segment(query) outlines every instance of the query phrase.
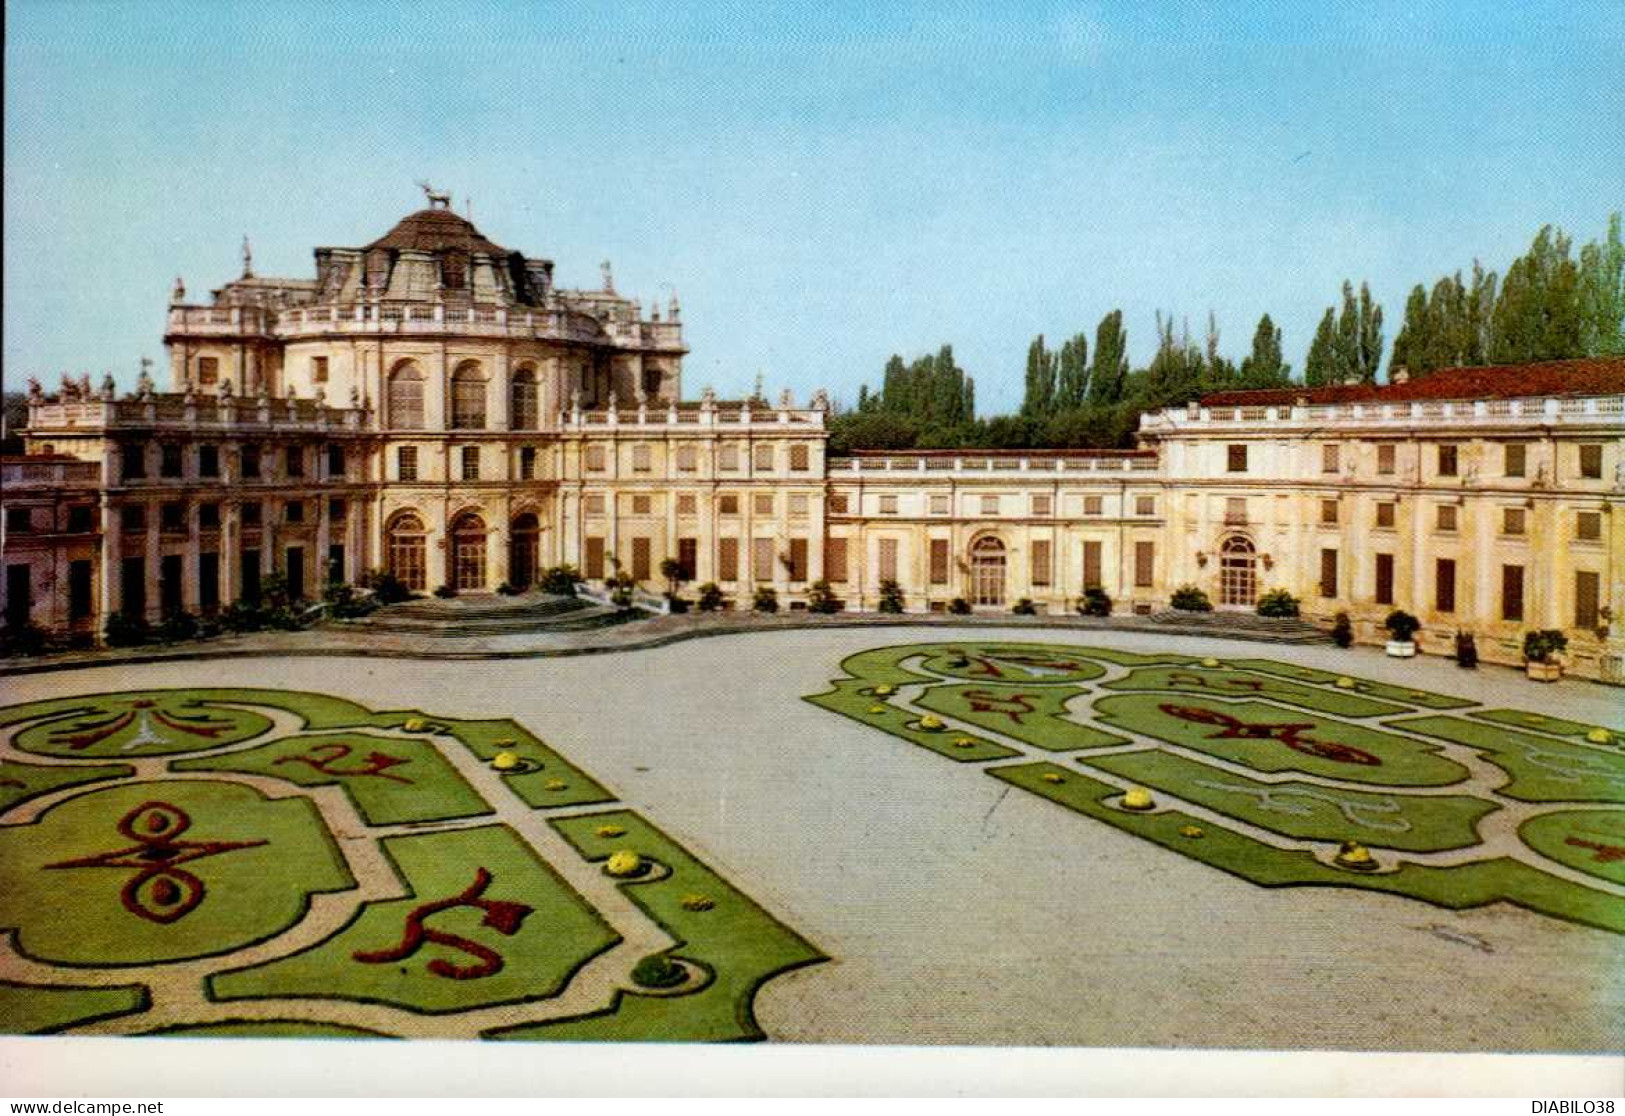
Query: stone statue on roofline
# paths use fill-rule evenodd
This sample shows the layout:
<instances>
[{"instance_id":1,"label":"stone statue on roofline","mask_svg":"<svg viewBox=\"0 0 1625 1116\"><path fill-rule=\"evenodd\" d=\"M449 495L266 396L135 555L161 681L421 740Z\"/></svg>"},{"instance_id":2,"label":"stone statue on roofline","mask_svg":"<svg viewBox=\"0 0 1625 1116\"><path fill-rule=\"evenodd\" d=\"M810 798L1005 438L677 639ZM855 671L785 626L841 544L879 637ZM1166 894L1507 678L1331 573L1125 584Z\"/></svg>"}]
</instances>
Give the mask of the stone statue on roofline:
<instances>
[{"instance_id":1,"label":"stone statue on roofline","mask_svg":"<svg viewBox=\"0 0 1625 1116\"><path fill-rule=\"evenodd\" d=\"M232 398L234 394L234 385L230 378L226 378L221 381L218 389L218 395L222 398Z\"/></svg>"},{"instance_id":2,"label":"stone statue on roofline","mask_svg":"<svg viewBox=\"0 0 1625 1116\"><path fill-rule=\"evenodd\" d=\"M779 409L784 410L791 410L794 406L794 399L793 394L790 388L786 387L781 392L779 398Z\"/></svg>"},{"instance_id":3,"label":"stone statue on roofline","mask_svg":"<svg viewBox=\"0 0 1625 1116\"><path fill-rule=\"evenodd\" d=\"M823 388L819 388L813 392L809 402L811 408L817 411L826 412L830 410L830 399L827 391Z\"/></svg>"},{"instance_id":4,"label":"stone statue on roofline","mask_svg":"<svg viewBox=\"0 0 1625 1116\"><path fill-rule=\"evenodd\" d=\"M706 409L714 409L718 399L716 391L712 385L706 384L701 394L701 400L702 406Z\"/></svg>"},{"instance_id":5,"label":"stone statue on roofline","mask_svg":"<svg viewBox=\"0 0 1625 1116\"><path fill-rule=\"evenodd\" d=\"M571 412L578 412L581 410L582 398L582 391L579 385L572 387L569 399Z\"/></svg>"},{"instance_id":6,"label":"stone statue on roofline","mask_svg":"<svg viewBox=\"0 0 1625 1116\"><path fill-rule=\"evenodd\" d=\"M31 405L43 404L45 398L45 394L39 379L31 375L28 379L27 397Z\"/></svg>"},{"instance_id":7,"label":"stone statue on roofline","mask_svg":"<svg viewBox=\"0 0 1625 1116\"><path fill-rule=\"evenodd\" d=\"M100 398L106 401L110 401L115 398L116 390L113 374L109 371L104 373L100 387Z\"/></svg>"},{"instance_id":8,"label":"stone statue on roofline","mask_svg":"<svg viewBox=\"0 0 1625 1116\"><path fill-rule=\"evenodd\" d=\"M185 302L186 294L186 289L181 277L177 276L172 290L171 301L171 305L179 305Z\"/></svg>"},{"instance_id":9,"label":"stone statue on roofline","mask_svg":"<svg viewBox=\"0 0 1625 1116\"><path fill-rule=\"evenodd\" d=\"M352 383L349 393L349 402L352 409L359 408L361 403L361 395L359 385Z\"/></svg>"},{"instance_id":10,"label":"stone statue on roofline","mask_svg":"<svg viewBox=\"0 0 1625 1116\"><path fill-rule=\"evenodd\" d=\"M80 375L79 383L80 395L81 399L88 400L94 397L91 384L91 378L89 372L85 372Z\"/></svg>"},{"instance_id":11,"label":"stone statue on roofline","mask_svg":"<svg viewBox=\"0 0 1625 1116\"><path fill-rule=\"evenodd\" d=\"M60 380L60 397L63 402L71 402L77 399L77 388L68 372L62 372Z\"/></svg>"}]
</instances>

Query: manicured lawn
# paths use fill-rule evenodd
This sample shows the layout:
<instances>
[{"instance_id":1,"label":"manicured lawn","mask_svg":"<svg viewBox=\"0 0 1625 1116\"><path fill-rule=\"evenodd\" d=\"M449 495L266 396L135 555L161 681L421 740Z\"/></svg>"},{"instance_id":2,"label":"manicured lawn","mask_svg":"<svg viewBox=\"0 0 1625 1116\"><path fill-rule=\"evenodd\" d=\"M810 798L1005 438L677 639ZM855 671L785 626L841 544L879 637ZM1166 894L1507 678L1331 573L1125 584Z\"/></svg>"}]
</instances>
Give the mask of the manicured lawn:
<instances>
[{"instance_id":1,"label":"manicured lawn","mask_svg":"<svg viewBox=\"0 0 1625 1116\"><path fill-rule=\"evenodd\" d=\"M1520 825L1519 835L1531 848L1560 863L1617 884L1625 885L1625 812L1614 810L1567 810L1541 814Z\"/></svg>"},{"instance_id":2,"label":"manicured lawn","mask_svg":"<svg viewBox=\"0 0 1625 1116\"><path fill-rule=\"evenodd\" d=\"M68 1027L145 1010L149 1004L146 987L138 985L119 985L103 987L34 985L0 980L0 1019L6 1032L26 1034L49 1034Z\"/></svg>"},{"instance_id":3,"label":"manicured lawn","mask_svg":"<svg viewBox=\"0 0 1625 1116\"><path fill-rule=\"evenodd\" d=\"M138 691L85 698L70 698L13 707L0 712L0 727L39 717L46 718L19 731L14 745L22 751L67 758L126 758L200 751L247 740L270 730L271 722L260 714L207 702L198 691Z\"/></svg>"},{"instance_id":4,"label":"manicured lawn","mask_svg":"<svg viewBox=\"0 0 1625 1116\"><path fill-rule=\"evenodd\" d=\"M1394 727L1467 745L1483 752L1490 761L1507 772L1512 780L1498 791L1510 798L1533 802L1572 801L1625 803L1625 754L1603 747L1575 744L1447 716L1430 716L1393 722Z\"/></svg>"},{"instance_id":5,"label":"manicured lawn","mask_svg":"<svg viewBox=\"0 0 1625 1116\"><path fill-rule=\"evenodd\" d=\"M1442 694L1359 678L1355 678L1353 692L1385 700L1436 709L1449 709L1470 706L1472 702ZM1249 658L1228 660L1227 665L1247 670L1271 674L1294 680L1334 687L1342 675L1303 666L1270 660Z\"/></svg>"},{"instance_id":6,"label":"manicured lawn","mask_svg":"<svg viewBox=\"0 0 1625 1116\"><path fill-rule=\"evenodd\" d=\"M78 785L124 777L133 773L133 768L122 764L100 765L47 766L0 760L0 812L33 798L55 791Z\"/></svg>"},{"instance_id":7,"label":"manicured lawn","mask_svg":"<svg viewBox=\"0 0 1625 1116\"><path fill-rule=\"evenodd\" d=\"M1600 743L1625 747L1625 729L1589 724L1543 714L1512 710L1499 709L1472 712L1471 717L1511 727L1530 729L1555 735L1585 738L1599 732L1608 733L1609 739ZM1587 743L1599 743L1588 739Z\"/></svg>"},{"instance_id":8,"label":"manicured lawn","mask_svg":"<svg viewBox=\"0 0 1625 1116\"><path fill-rule=\"evenodd\" d=\"M1125 738L1065 718L1067 702L1087 692L1075 686L994 685L985 683L938 686L927 689L916 705L1053 752L1102 747L1126 743Z\"/></svg>"},{"instance_id":9,"label":"manicured lawn","mask_svg":"<svg viewBox=\"0 0 1625 1116\"><path fill-rule=\"evenodd\" d=\"M1321 689L1251 672L1186 666L1142 668L1131 671L1125 678L1104 684L1102 688L1117 691L1167 691L1223 698L1260 697L1339 716L1362 718L1412 712L1411 708L1368 698L1340 689Z\"/></svg>"}]
</instances>

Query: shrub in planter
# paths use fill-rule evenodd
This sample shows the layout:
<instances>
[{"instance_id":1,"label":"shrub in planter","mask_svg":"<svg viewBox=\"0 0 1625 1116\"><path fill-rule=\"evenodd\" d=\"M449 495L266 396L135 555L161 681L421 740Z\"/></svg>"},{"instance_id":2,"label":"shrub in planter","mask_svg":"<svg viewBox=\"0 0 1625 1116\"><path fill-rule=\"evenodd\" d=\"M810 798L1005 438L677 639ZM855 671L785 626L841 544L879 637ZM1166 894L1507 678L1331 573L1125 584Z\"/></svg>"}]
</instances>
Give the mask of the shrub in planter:
<instances>
[{"instance_id":1,"label":"shrub in planter","mask_svg":"<svg viewBox=\"0 0 1625 1116\"><path fill-rule=\"evenodd\" d=\"M688 612L690 607L690 601L673 593L667 593L666 597L669 614L684 614Z\"/></svg>"},{"instance_id":2,"label":"shrub in planter","mask_svg":"<svg viewBox=\"0 0 1625 1116\"><path fill-rule=\"evenodd\" d=\"M361 582L363 586L372 589L374 600L381 604L386 605L402 602L411 598L412 592L400 579L386 569L379 568L367 571L364 575Z\"/></svg>"},{"instance_id":3,"label":"shrub in planter","mask_svg":"<svg viewBox=\"0 0 1625 1116\"><path fill-rule=\"evenodd\" d=\"M883 613L901 614L905 607L905 595L900 583L894 579L883 579L879 586L879 611Z\"/></svg>"},{"instance_id":4,"label":"shrub in planter","mask_svg":"<svg viewBox=\"0 0 1625 1116\"><path fill-rule=\"evenodd\" d=\"M192 640L197 637L199 630L197 618L192 614L182 609L170 613L164 617L156 632L159 642L170 643Z\"/></svg>"},{"instance_id":5,"label":"shrub in planter","mask_svg":"<svg viewBox=\"0 0 1625 1116\"><path fill-rule=\"evenodd\" d=\"M448 584L443 584L433 589L433 594L436 598L445 599L450 599L458 596L458 591L455 586Z\"/></svg>"},{"instance_id":6,"label":"shrub in planter","mask_svg":"<svg viewBox=\"0 0 1625 1116\"><path fill-rule=\"evenodd\" d=\"M1036 606L1032 600L1024 597L1018 600L1012 608L1012 613L1018 615L1026 615L1031 616L1037 614Z\"/></svg>"},{"instance_id":7,"label":"shrub in planter","mask_svg":"<svg viewBox=\"0 0 1625 1116\"><path fill-rule=\"evenodd\" d=\"M1259 598L1257 605L1257 614L1263 617L1276 618L1291 618L1300 616L1300 601L1286 589L1275 589L1266 593Z\"/></svg>"},{"instance_id":8,"label":"shrub in planter","mask_svg":"<svg viewBox=\"0 0 1625 1116\"><path fill-rule=\"evenodd\" d=\"M1186 585L1175 590L1170 601L1171 607L1176 610L1184 611L1203 612L1212 611L1212 604L1204 590L1192 585Z\"/></svg>"},{"instance_id":9,"label":"shrub in planter","mask_svg":"<svg viewBox=\"0 0 1625 1116\"><path fill-rule=\"evenodd\" d=\"M0 632L0 656L34 656L42 654L49 649L51 641L50 633L38 624L30 620L21 624L9 626Z\"/></svg>"},{"instance_id":10,"label":"shrub in planter","mask_svg":"<svg viewBox=\"0 0 1625 1116\"><path fill-rule=\"evenodd\" d=\"M948 610L951 614L958 615L968 615L972 613L972 607L968 601L962 597L955 597L950 602L948 606Z\"/></svg>"},{"instance_id":11,"label":"shrub in planter","mask_svg":"<svg viewBox=\"0 0 1625 1116\"><path fill-rule=\"evenodd\" d=\"M1384 622L1384 627L1395 641L1411 641L1421 626L1421 622L1414 616L1400 609L1394 609L1387 617Z\"/></svg>"},{"instance_id":12,"label":"shrub in planter","mask_svg":"<svg viewBox=\"0 0 1625 1116\"><path fill-rule=\"evenodd\" d=\"M752 605L753 611L765 613L776 613L779 609L779 603L776 591L772 586L758 586L754 592Z\"/></svg>"},{"instance_id":13,"label":"shrub in planter","mask_svg":"<svg viewBox=\"0 0 1625 1116\"><path fill-rule=\"evenodd\" d=\"M631 975L634 982L642 987L657 988L668 988L682 983L687 977L685 969L665 955L652 955L644 958L635 965Z\"/></svg>"},{"instance_id":14,"label":"shrub in planter","mask_svg":"<svg viewBox=\"0 0 1625 1116\"><path fill-rule=\"evenodd\" d=\"M1531 663L1550 663L1567 648L1567 636L1561 630L1547 629L1527 632L1524 637L1523 648L1524 657Z\"/></svg>"},{"instance_id":15,"label":"shrub in planter","mask_svg":"<svg viewBox=\"0 0 1625 1116\"><path fill-rule=\"evenodd\" d=\"M1454 637L1455 657L1459 667L1466 669L1474 669L1478 664L1478 654L1474 635L1469 632L1457 632Z\"/></svg>"},{"instance_id":16,"label":"shrub in planter","mask_svg":"<svg viewBox=\"0 0 1625 1116\"><path fill-rule=\"evenodd\" d=\"M575 595L577 585L584 579L576 568L568 563L547 568L543 573L539 582L539 589L545 593L564 596L571 596Z\"/></svg>"},{"instance_id":17,"label":"shrub in planter","mask_svg":"<svg viewBox=\"0 0 1625 1116\"><path fill-rule=\"evenodd\" d=\"M499 595L508 596L514 596L519 595L522 591L511 585L508 581L504 580L496 587L496 591Z\"/></svg>"},{"instance_id":18,"label":"shrub in planter","mask_svg":"<svg viewBox=\"0 0 1625 1116\"><path fill-rule=\"evenodd\" d=\"M840 610L840 603L827 580L814 581L809 587L807 599L808 611L820 614L833 614Z\"/></svg>"},{"instance_id":19,"label":"shrub in planter","mask_svg":"<svg viewBox=\"0 0 1625 1116\"><path fill-rule=\"evenodd\" d=\"M351 618L365 615L374 609L373 601L357 597L354 587L344 583L336 582L329 585L324 595L331 616L341 619Z\"/></svg>"},{"instance_id":20,"label":"shrub in planter","mask_svg":"<svg viewBox=\"0 0 1625 1116\"><path fill-rule=\"evenodd\" d=\"M150 642L152 636L151 627L144 618L127 615L119 611L109 616L104 630L105 640L110 647L136 647Z\"/></svg>"},{"instance_id":21,"label":"shrub in planter","mask_svg":"<svg viewBox=\"0 0 1625 1116\"><path fill-rule=\"evenodd\" d=\"M1088 586L1078 605L1079 613L1086 616L1103 617L1109 617L1112 613L1113 603L1111 598L1101 586Z\"/></svg>"},{"instance_id":22,"label":"shrub in planter","mask_svg":"<svg viewBox=\"0 0 1625 1116\"><path fill-rule=\"evenodd\" d=\"M1338 647L1347 649L1354 643L1354 633L1349 615L1345 612L1338 612L1331 633L1332 640Z\"/></svg>"},{"instance_id":23,"label":"shrub in planter","mask_svg":"<svg viewBox=\"0 0 1625 1116\"><path fill-rule=\"evenodd\" d=\"M264 625L264 615L258 605L245 599L240 599L225 607L220 613L219 620L225 630L235 632L252 632L260 630Z\"/></svg>"},{"instance_id":24,"label":"shrub in planter","mask_svg":"<svg viewBox=\"0 0 1625 1116\"><path fill-rule=\"evenodd\" d=\"M721 588L714 582L706 582L699 587L697 606L701 612L713 612L721 609L725 602L725 596Z\"/></svg>"}]
</instances>

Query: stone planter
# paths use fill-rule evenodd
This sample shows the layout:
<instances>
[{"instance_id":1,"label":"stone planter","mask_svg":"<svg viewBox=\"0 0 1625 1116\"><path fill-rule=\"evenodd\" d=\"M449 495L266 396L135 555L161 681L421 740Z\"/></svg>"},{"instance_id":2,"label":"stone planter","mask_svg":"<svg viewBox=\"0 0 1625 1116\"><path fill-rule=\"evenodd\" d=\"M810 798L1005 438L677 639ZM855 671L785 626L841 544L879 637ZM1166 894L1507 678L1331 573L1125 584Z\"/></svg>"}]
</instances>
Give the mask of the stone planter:
<instances>
[{"instance_id":1,"label":"stone planter","mask_svg":"<svg viewBox=\"0 0 1625 1116\"><path fill-rule=\"evenodd\" d=\"M1532 680L1543 682L1556 682L1562 678L1562 665L1557 662L1542 662L1528 661L1526 665L1526 675Z\"/></svg>"},{"instance_id":2,"label":"stone planter","mask_svg":"<svg viewBox=\"0 0 1625 1116\"><path fill-rule=\"evenodd\" d=\"M1417 647L1415 642L1411 640L1389 640L1386 644L1385 649L1388 656L1398 658L1407 658L1414 657L1417 653Z\"/></svg>"}]
</instances>

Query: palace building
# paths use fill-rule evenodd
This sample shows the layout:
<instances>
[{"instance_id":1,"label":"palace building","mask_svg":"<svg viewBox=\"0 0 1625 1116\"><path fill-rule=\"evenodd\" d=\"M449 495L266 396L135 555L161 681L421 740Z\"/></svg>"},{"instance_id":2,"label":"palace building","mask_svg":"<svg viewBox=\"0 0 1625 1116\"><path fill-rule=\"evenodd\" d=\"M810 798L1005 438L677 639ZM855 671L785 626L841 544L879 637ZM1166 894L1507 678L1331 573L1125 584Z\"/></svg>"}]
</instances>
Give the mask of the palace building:
<instances>
[{"instance_id":1,"label":"palace building","mask_svg":"<svg viewBox=\"0 0 1625 1116\"><path fill-rule=\"evenodd\" d=\"M681 314L674 295L663 312L617 293L607 263L599 291L556 288L552 262L498 246L432 192L429 204L365 247L316 249L312 279L256 277L245 245L243 274L193 305L177 280L165 333L168 391L160 391L145 368L135 394L67 379L55 394L31 387L25 456L4 461L4 614L7 627L33 623L89 641L115 612L155 620L178 610L208 613L257 590L273 571L305 598L383 566L416 591L526 589L547 566L570 563L594 581L620 570L653 587L669 557L695 582L716 582L740 608L765 584L793 609L822 581L852 610L877 607L883 582L897 581L910 611L943 611L960 599L976 611L1005 612L1025 597L1040 613L1072 613L1088 587L1103 588L1120 612L1159 613L1179 586L1201 586L1220 609L1252 609L1263 591L1286 588L1318 623L1347 611L1362 642L1381 641L1385 614L1401 606L1423 620L1422 648L1446 652L1457 631L1474 632L1485 660L1516 663L1527 629L1564 629L1574 673L1625 682L1625 639L1611 621L1625 605L1625 359L1451 370L1388 385L1225 393L1142 416L1135 451L878 451L826 457L828 401L683 399Z\"/></svg>"}]
</instances>

